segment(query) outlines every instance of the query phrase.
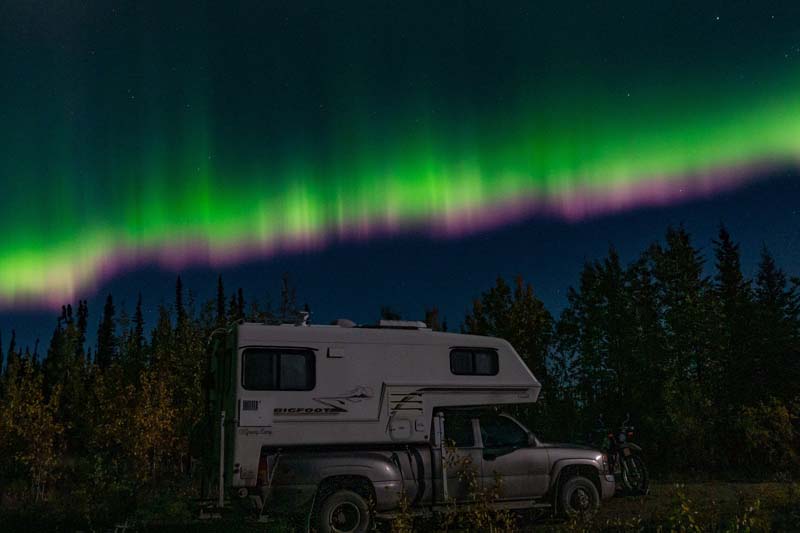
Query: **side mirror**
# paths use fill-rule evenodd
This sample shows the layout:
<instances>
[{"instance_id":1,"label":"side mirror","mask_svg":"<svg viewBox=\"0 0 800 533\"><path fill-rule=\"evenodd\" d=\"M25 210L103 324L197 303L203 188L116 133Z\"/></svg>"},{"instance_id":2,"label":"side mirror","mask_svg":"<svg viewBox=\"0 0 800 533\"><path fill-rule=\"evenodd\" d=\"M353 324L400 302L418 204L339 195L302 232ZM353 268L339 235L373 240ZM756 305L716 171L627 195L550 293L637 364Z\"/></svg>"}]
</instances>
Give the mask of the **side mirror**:
<instances>
[{"instance_id":1,"label":"side mirror","mask_svg":"<svg viewBox=\"0 0 800 533\"><path fill-rule=\"evenodd\" d=\"M538 444L537 443L535 436L531 433L528 433L528 445L532 447L534 447Z\"/></svg>"}]
</instances>

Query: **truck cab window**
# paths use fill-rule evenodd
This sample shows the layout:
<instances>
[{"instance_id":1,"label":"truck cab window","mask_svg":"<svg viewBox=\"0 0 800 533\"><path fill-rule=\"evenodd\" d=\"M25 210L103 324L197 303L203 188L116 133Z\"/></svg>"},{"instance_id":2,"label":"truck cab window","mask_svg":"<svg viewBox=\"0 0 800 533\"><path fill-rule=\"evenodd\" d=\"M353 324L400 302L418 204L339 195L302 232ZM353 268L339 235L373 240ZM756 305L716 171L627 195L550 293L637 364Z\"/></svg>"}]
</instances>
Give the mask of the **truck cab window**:
<instances>
[{"instance_id":1,"label":"truck cab window","mask_svg":"<svg viewBox=\"0 0 800 533\"><path fill-rule=\"evenodd\" d=\"M444 433L446 441L454 441L456 447L472 447L475 443L472 421L472 417L466 414L450 413L445 412L445 428Z\"/></svg>"},{"instance_id":2,"label":"truck cab window","mask_svg":"<svg viewBox=\"0 0 800 533\"><path fill-rule=\"evenodd\" d=\"M494 415L488 415L480 417L480 426L484 447L489 448L523 447L528 445L528 434L516 423L507 417Z\"/></svg>"},{"instance_id":3,"label":"truck cab window","mask_svg":"<svg viewBox=\"0 0 800 533\"><path fill-rule=\"evenodd\" d=\"M272 390L293 391L312 390L315 385L315 360L314 353L309 350L251 348L244 351L243 360L243 378L242 382L245 389L252 390Z\"/></svg>"}]
</instances>

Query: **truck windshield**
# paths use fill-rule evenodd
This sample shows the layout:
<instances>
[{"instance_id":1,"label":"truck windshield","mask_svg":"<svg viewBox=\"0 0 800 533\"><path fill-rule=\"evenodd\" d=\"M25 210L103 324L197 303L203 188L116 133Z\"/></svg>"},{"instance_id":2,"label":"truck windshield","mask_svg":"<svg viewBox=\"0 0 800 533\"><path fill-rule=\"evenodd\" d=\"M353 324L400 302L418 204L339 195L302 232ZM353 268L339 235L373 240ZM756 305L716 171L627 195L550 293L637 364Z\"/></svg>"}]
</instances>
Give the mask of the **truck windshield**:
<instances>
[{"instance_id":1,"label":"truck windshield","mask_svg":"<svg viewBox=\"0 0 800 533\"><path fill-rule=\"evenodd\" d=\"M495 415L487 415L480 418L480 425L483 442L485 448L492 448L523 447L528 445L528 434L516 423L507 417Z\"/></svg>"}]
</instances>

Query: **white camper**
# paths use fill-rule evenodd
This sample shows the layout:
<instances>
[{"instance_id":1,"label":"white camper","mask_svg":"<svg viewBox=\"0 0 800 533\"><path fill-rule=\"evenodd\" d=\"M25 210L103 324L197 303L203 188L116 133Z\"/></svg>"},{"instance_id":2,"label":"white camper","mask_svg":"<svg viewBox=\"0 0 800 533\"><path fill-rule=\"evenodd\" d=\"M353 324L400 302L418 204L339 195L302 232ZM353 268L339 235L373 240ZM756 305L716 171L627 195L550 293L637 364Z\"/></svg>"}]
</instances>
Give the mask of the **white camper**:
<instances>
[{"instance_id":1,"label":"white camper","mask_svg":"<svg viewBox=\"0 0 800 533\"><path fill-rule=\"evenodd\" d=\"M433 410L445 407L535 403L541 386L509 343L501 339L431 331L422 322L382 321L376 326L355 326L351 321L340 320L336 326L237 324L225 340L217 341L212 358L214 385L211 407L227 421L220 445L230 451L217 450L226 458L225 477L229 487L255 486L261 450L303 446L369 445L431 443Z\"/></svg>"}]
</instances>

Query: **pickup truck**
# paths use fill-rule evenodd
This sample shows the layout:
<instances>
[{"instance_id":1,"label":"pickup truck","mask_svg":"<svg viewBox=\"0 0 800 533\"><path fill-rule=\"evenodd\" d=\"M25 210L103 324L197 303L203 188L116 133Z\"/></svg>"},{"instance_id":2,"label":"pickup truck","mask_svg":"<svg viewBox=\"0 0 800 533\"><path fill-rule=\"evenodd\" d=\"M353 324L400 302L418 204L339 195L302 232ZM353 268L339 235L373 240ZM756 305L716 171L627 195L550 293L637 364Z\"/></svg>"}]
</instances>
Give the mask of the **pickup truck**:
<instances>
[{"instance_id":1,"label":"pickup truck","mask_svg":"<svg viewBox=\"0 0 800 533\"><path fill-rule=\"evenodd\" d=\"M436 512L447 505L469 503L476 480L480 487L489 488L501 478L501 496L491 504L499 508L516 509L547 507L562 515L590 514L596 511L601 501L613 497L616 487L606 457L601 451L583 446L541 442L526 428L511 416L488 410L455 409L435 414L434 426L441 429L431 445L385 445L362 448L346 447L294 447L284 450L263 450L260 458L257 490L249 493L257 499L263 513L286 510L308 514L312 529L324 533L352 533L368 531L374 519L389 519L397 512L403 497L414 513ZM465 473L471 468L472 489Z\"/></svg>"}]
</instances>

